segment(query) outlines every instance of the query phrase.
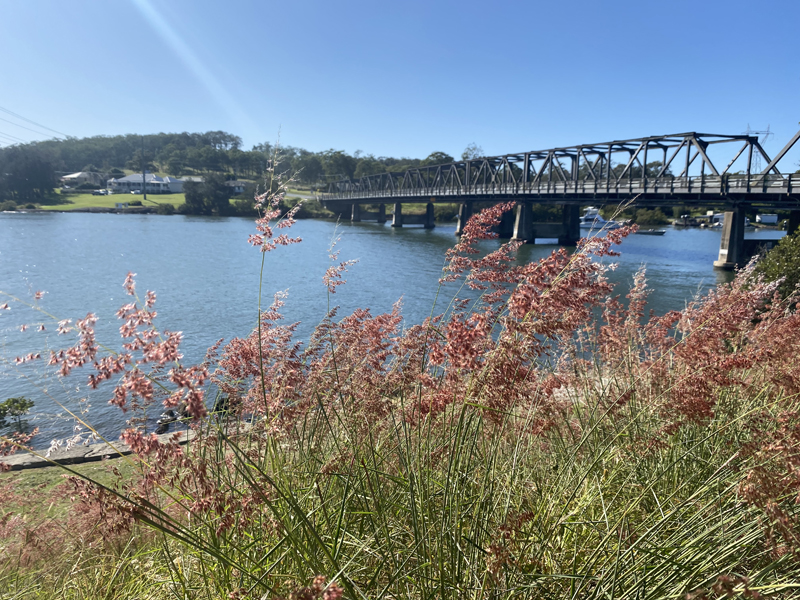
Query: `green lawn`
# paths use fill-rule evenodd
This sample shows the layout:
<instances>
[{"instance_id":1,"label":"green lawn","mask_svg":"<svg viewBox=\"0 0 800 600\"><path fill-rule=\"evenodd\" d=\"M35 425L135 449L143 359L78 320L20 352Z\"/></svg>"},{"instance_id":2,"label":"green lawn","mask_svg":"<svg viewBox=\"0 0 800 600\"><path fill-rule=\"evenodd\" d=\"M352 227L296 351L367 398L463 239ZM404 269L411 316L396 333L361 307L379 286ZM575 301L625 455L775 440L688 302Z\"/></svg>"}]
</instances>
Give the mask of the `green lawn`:
<instances>
[{"instance_id":1,"label":"green lawn","mask_svg":"<svg viewBox=\"0 0 800 600\"><path fill-rule=\"evenodd\" d=\"M69 504L69 497L65 495L63 504L43 503L38 507L36 500L40 501L58 485L64 483L64 476L73 474L63 468L55 465L50 467L36 468L0 473L0 490L6 489L10 483L16 493L15 500L11 499L0 510L0 516L4 509L13 509L20 508L25 498L31 498L31 504L25 508L35 511L37 516L44 516L45 514L58 515L65 513ZM74 472L96 479L102 484L110 485L117 479L110 468L114 467L124 474L131 474L133 469L131 460L112 459L69 466Z\"/></svg>"},{"instance_id":2,"label":"green lawn","mask_svg":"<svg viewBox=\"0 0 800 600\"><path fill-rule=\"evenodd\" d=\"M291 187L286 189L286 196L292 195L311 196L316 195L310 190Z\"/></svg>"},{"instance_id":3,"label":"green lawn","mask_svg":"<svg viewBox=\"0 0 800 600\"><path fill-rule=\"evenodd\" d=\"M49 210L72 210L93 207L108 207L113 208L118 203L130 202L134 200L141 200L144 206L155 206L158 204L171 204L176 208L185 201L184 193L168 194L148 194L147 201L144 200L142 195L126 194L117 194L105 196L96 196L89 193L84 194L71 194L65 197L70 202L65 204L43 205L41 208Z\"/></svg>"}]
</instances>

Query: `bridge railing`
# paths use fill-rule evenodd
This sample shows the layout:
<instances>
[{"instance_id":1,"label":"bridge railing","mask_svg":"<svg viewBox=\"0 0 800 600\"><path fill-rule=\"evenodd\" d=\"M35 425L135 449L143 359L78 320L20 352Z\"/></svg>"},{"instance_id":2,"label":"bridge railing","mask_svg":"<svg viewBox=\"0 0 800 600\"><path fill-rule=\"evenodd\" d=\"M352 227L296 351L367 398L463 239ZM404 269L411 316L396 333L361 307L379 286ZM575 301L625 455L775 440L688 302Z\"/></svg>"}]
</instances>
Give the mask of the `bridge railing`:
<instances>
[{"instance_id":1,"label":"bridge railing","mask_svg":"<svg viewBox=\"0 0 800 600\"><path fill-rule=\"evenodd\" d=\"M387 172L363 177L356 181L333 182L323 200L403 197L495 195L559 196L592 195L618 196L637 194L716 194L759 195L790 194L795 192L797 177L782 174L777 166L800 138L800 131L771 159L756 137L748 134L732 135L687 132L675 134L555 148L457 161L446 164L413 166L401 172ZM725 167L721 161L715 164L712 158L727 160L732 157ZM767 167L760 170L761 159ZM731 168L739 168L735 175Z\"/></svg>"},{"instance_id":2,"label":"bridge railing","mask_svg":"<svg viewBox=\"0 0 800 600\"><path fill-rule=\"evenodd\" d=\"M767 194L787 194L800 193L800 174L732 174L720 176L705 175L689 177L623 178L618 180L608 179L542 180L534 182L504 182L461 184L428 184L421 177L411 184L378 187L371 185L367 187L356 181L341 181L331 184L327 193L322 196L323 200L385 199L411 197L444 197L539 195L583 196L588 195L633 195L646 193L683 194L697 193L726 195L732 193Z\"/></svg>"}]
</instances>

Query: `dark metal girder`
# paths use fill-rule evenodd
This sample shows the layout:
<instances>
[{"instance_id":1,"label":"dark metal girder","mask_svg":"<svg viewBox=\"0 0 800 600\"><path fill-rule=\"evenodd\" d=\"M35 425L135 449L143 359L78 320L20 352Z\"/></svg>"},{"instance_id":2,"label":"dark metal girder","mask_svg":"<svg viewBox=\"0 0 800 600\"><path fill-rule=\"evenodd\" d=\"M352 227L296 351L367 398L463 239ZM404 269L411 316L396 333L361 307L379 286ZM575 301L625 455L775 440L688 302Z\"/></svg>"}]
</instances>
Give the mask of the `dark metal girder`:
<instances>
[{"instance_id":1,"label":"dark metal girder","mask_svg":"<svg viewBox=\"0 0 800 600\"><path fill-rule=\"evenodd\" d=\"M712 171L714 175L719 176L719 174L712 162L707 155L703 146L703 143L695 138L691 141L701 156L704 162L704 164L708 164Z\"/></svg>"},{"instance_id":2,"label":"dark metal girder","mask_svg":"<svg viewBox=\"0 0 800 600\"><path fill-rule=\"evenodd\" d=\"M696 193L707 203L725 193L754 203L761 198L775 198L776 191L794 198L800 185L800 178L785 177L776 166L800 137L800 131L774 159L770 159L754 136L706 134L692 132L595 144L589 144L483 158L471 161L457 161L444 165L432 165L411 168L401 173L384 173L362 177L358 181L344 180L329 183L330 197L347 197L363 203L367 198L394 199L424 196L432 192L456 200L460 197L476 198L475 192L486 193L488 198L497 198L506 191L518 198L528 198L532 201L558 198L564 201L577 194L599 199L623 198L639 192L665 194L674 202ZM744 142L722 173L727 179L722 179L706 150L711 144ZM656 177L647 177L648 152L651 148L663 153L663 165ZM744 179L728 174L728 170L741 155L748 148L747 173ZM674 175L664 175L681 151L685 157L685 166L679 176L681 183L676 184ZM751 173L753 150L761 153L769 163L762 174ZM613 157L620 153L628 155L625 167L619 176L611 169ZM702 157L699 178L690 176L689 168L698 156ZM642 177L633 178L633 165L642 166ZM561 162L566 159L572 162L568 169ZM706 165L713 174L705 176Z\"/></svg>"}]
</instances>

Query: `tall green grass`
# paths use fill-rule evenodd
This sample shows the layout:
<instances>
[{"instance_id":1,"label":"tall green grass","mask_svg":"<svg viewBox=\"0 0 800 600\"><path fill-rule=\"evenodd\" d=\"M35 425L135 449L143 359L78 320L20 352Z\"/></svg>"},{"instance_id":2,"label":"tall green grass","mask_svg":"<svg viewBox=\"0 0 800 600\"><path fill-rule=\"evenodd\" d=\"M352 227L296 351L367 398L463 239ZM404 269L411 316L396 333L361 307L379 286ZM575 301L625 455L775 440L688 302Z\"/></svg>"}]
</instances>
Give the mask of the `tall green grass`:
<instances>
[{"instance_id":1,"label":"tall green grass","mask_svg":"<svg viewBox=\"0 0 800 600\"><path fill-rule=\"evenodd\" d=\"M7 597L204 598L445 598L618 599L800 597L798 381L799 320L767 285L746 273L679 312L645 320L645 275L636 278L627 308L616 302L592 253L605 255L624 232L589 240L575 253L558 252L534 265L513 266L513 246L483 257L471 251L499 219L505 205L476 218L448 259L444 280L463 278L481 297L451 304L421 325L401 330L399 312L374 316L364 310L339 320L332 311L306 346L293 341L294 326L281 324L279 297L250 336L227 345L213 368L148 372L153 360L134 356L126 373L141 371L163 386L167 405L180 393L187 399L211 376L228 403L227 413L208 416L188 399L198 436L185 448L130 431L139 473L112 484L71 479L76 513L94 517L69 529L80 538L52 534L63 554L37 553L14 515L3 517L0 584ZM138 333L154 332L149 303L122 314ZM272 232L265 223L280 216L269 203L255 244L271 250ZM326 282L333 293L347 263L329 269ZM145 352L166 352L159 340Z\"/></svg>"}]
</instances>

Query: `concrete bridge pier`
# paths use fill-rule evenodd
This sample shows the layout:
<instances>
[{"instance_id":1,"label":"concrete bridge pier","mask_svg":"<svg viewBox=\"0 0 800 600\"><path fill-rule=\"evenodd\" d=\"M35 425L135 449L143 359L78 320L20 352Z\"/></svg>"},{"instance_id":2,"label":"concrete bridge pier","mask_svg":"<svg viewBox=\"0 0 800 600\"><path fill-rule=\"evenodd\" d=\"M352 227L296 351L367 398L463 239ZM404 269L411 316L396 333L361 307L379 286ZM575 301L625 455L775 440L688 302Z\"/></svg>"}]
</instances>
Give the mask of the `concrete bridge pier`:
<instances>
[{"instance_id":1,"label":"concrete bridge pier","mask_svg":"<svg viewBox=\"0 0 800 600\"><path fill-rule=\"evenodd\" d=\"M434 207L433 203L428 202L426 206L426 210L424 226L425 229L431 229L435 228Z\"/></svg>"},{"instance_id":2,"label":"concrete bridge pier","mask_svg":"<svg viewBox=\"0 0 800 600\"><path fill-rule=\"evenodd\" d=\"M402 203L396 202L394 205L393 218L391 227L403 227Z\"/></svg>"},{"instance_id":3,"label":"concrete bridge pier","mask_svg":"<svg viewBox=\"0 0 800 600\"><path fill-rule=\"evenodd\" d=\"M528 202L518 202L513 230L513 240L534 244L537 238L557 238L559 245L575 245L580 238L580 218L578 205L566 205L562 207L562 223L536 223L533 219L533 205Z\"/></svg>"},{"instance_id":4,"label":"concrete bridge pier","mask_svg":"<svg viewBox=\"0 0 800 600\"><path fill-rule=\"evenodd\" d=\"M527 202L520 201L517 205L515 213L515 220L513 230L513 235L512 240L530 243L534 243L535 241L533 226L533 214L532 205Z\"/></svg>"},{"instance_id":5,"label":"concrete bridge pier","mask_svg":"<svg viewBox=\"0 0 800 600\"><path fill-rule=\"evenodd\" d=\"M355 204L344 204L337 208L330 209L339 219L343 220L348 218L352 218L352 214Z\"/></svg>"},{"instance_id":6,"label":"concrete bridge pier","mask_svg":"<svg viewBox=\"0 0 800 600\"><path fill-rule=\"evenodd\" d=\"M736 208L732 211L726 211L724 214L724 220L719 253L718 260L713 263L713 267L727 270L731 270L735 268L737 264L741 264L744 258L744 236L745 216L744 211L740 208Z\"/></svg>"},{"instance_id":7,"label":"concrete bridge pier","mask_svg":"<svg viewBox=\"0 0 800 600\"><path fill-rule=\"evenodd\" d=\"M473 213L473 201L468 200L460 204L458 216L458 222L455 234L459 236L462 234L463 230Z\"/></svg>"},{"instance_id":8,"label":"concrete bridge pier","mask_svg":"<svg viewBox=\"0 0 800 600\"><path fill-rule=\"evenodd\" d=\"M558 241L559 245L575 245L581 236L580 231L580 207L577 205L564 205L562 208L562 233L558 237Z\"/></svg>"},{"instance_id":9,"label":"concrete bridge pier","mask_svg":"<svg viewBox=\"0 0 800 600\"><path fill-rule=\"evenodd\" d=\"M503 213L500 224L498 225L497 230L498 236L503 239L507 239L512 238L514 234L515 216L515 212L510 210Z\"/></svg>"},{"instance_id":10,"label":"concrete bridge pier","mask_svg":"<svg viewBox=\"0 0 800 600\"><path fill-rule=\"evenodd\" d=\"M400 203L395 203L394 217L392 227L402 227L406 225L423 225L424 228L431 229L435 227L434 214L434 209L433 204L429 202L426 206L426 212L422 214L403 214Z\"/></svg>"},{"instance_id":11,"label":"concrete bridge pier","mask_svg":"<svg viewBox=\"0 0 800 600\"><path fill-rule=\"evenodd\" d=\"M351 222L375 222L379 224L384 224L387 220L386 216L385 205L381 203L378 207L378 210L374 211L365 210L360 204L353 204L351 208Z\"/></svg>"},{"instance_id":12,"label":"concrete bridge pier","mask_svg":"<svg viewBox=\"0 0 800 600\"><path fill-rule=\"evenodd\" d=\"M800 229L800 211L791 211L788 221L787 228L787 235L790 235Z\"/></svg>"},{"instance_id":13,"label":"concrete bridge pier","mask_svg":"<svg viewBox=\"0 0 800 600\"><path fill-rule=\"evenodd\" d=\"M744 240L744 233L745 216L743 208L734 208L734 210L725 212L718 259L713 263L715 268L730 270L743 265L758 253L770 250L778 244L781 238L762 238ZM788 223L787 236L800 229L800 211L791 211Z\"/></svg>"}]
</instances>

